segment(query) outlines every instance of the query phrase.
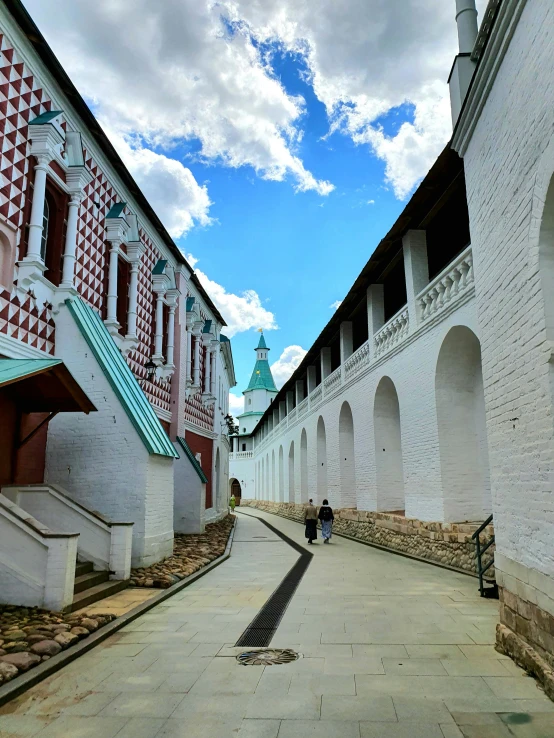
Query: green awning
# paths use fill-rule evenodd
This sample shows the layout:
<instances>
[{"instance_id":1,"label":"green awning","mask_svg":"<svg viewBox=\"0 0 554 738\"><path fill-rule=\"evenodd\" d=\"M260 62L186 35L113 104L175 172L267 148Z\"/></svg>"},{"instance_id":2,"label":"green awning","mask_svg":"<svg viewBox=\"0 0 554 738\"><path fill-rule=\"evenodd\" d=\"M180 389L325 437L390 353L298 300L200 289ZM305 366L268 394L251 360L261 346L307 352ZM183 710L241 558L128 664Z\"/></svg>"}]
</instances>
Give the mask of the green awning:
<instances>
[{"instance_id":1,"label":"green awning","mask_svg":"<svg viewBox=\"0 0 554 738\"><path fill-rule=\"evenodd\" d=\"M120 352L98 313L80 299L66 300L69 310L96 359L149 453L174 458L180 458L176 450L146 397L133 373Z\"/></svg>"},{"instance_id":2,"label":"green awning","mask_svg":"<svg viewBox=\"0 0 554 738\"><path fill-rule=\"evenodd\" d=\"M207 483L208 479L203 471L199 462L198 461L184 438L178 436L177 441L191 462L195 470L203 483Z\"/></svg>"},{"instance_id":3,"label":"green awning","mask_svg":"<svg viewBox=\"0 0 554 738\"><path fill-rule=\"evenodd\" d=\"M18 406L25 412L83 412L88 413L97 409L68 370L62 360L53 358L51 359L0 359L0 391L9 386L10 396L16 399Z\"/></svg>"}]
</instances>

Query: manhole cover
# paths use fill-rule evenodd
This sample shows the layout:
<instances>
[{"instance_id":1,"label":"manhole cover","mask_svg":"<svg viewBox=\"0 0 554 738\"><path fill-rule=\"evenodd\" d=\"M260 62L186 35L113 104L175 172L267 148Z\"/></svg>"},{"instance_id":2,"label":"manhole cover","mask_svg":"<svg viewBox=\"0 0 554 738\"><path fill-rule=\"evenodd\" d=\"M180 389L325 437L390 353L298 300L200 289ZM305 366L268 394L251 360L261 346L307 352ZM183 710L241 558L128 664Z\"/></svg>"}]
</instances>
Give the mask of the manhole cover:
<instances>
[{"instance_id":1,"label":"manhole cover","mask_svg":"<svg viewBox=\"0 0 554 738\"><path fill-rule=\"evenodd\" d=\"M273 665L289 663L298 659L298 654L290 649L268 649L257 651L248 651L241 654L236 657L239 663L245 665Z\"/></svg>"}]
</instances>

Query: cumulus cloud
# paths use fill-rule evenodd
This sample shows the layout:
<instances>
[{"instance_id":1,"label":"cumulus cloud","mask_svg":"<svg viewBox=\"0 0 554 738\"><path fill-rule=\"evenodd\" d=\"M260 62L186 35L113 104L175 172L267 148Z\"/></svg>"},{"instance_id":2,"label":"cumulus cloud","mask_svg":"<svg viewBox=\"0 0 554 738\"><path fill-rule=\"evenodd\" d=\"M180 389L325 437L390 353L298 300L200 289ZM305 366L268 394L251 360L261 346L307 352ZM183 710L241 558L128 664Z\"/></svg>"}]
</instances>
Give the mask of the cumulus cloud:
<instances>
[{"instance_id":1,"label":"cumulus cloud","mask_svg":"<svg viewBox=\"0 0 554 738\"><path fill-rule=\"evenodd\" d=\"M225 334L229 337L252 328L262 328L267 331L278 327L273 313L264 308L257 292L251 289L246 290L240 294L229 293L223 286L212 280L202 271L196 270L197 275L203 287L208 293L216 306L223 316L228 325L225 329Z\"/></svg>"},{"instance_id":2,"label":"cumulus cloud","mask_svg":"<svg viewBox=\"0 0 554 738\"><path fill-rule=\"evenodd\" d=\"M335 300L329 307L332 309L336 311L341 304L342 304L342 300Z\"/></svg>"},{"instance_id":3,"label":"cumulus cloud","mask_svg":"<svg viewBox=\"0 0 554 738\"><path fill-rule=\"evenodd\" d=\"M122 136L139 134L146 146L170 154L176 143L191 142L198 158L232 167L251 166L261 178L281 181L289 178L298 191L314 190L322 196L333 190L332 183L317 178L306 168L296 152L306 105L302 97L288 94L246 26L233 20L227 3L208 0L166 0L156 3L145 0L135 0L131 6L123 0L59 0L54 14L52 1L27 0L26 5L81 91L93 101L97 113L108 126ZM176 216L175 230L183 227L182 217Z\"/></svg>"},{"instance_id":4,"label":"cumulus cloud","mask_svg":"<svg viewBox=\"0 0 554 738\"><path fill-rule=\"evenodd\" d=\"M236 416L242 413L244 409L244 399L241 395L240 397L236 395L232 392L229 392L229 411L232 416L236 418Z\"/></svg>"},{"instance_id":5,"label":"cumulus cloud","mask_svg":"<svg viewBox=\"0 0 554 738\"><path fill-rule=\"evenodd\" d=\"M299 365L307 352L307 351L298 345L290 345L284 349L278 360L270 366L273 377L277 387L281 388Z\"/></svg>"},{"instance_id":6,"label":"cumulus cloud","mask_svg":"<svg viewBox=\"0 0 554 738\"><path fill-rule=\"evenodd\" d=\"M107 124L105 128L106 132L129 170L143 191L155 211L173 238L184 236L196 224L205 226L210 224L209 210L211 203L206 186L199 185L191 171L178 161L144 147L139 141L135 141L118 133Z\"/></svg>"}]
</instances>

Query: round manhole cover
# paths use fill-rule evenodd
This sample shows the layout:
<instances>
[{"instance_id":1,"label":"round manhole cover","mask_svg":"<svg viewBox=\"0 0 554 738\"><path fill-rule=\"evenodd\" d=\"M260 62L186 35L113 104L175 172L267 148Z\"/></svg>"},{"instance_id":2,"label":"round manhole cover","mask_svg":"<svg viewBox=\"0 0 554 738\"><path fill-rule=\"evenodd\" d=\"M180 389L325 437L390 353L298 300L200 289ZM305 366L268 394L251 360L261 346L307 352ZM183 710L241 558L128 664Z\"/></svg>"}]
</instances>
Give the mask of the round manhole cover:
<instances>
[{"instance_id":1,"label":"round manhole cover","mask_svg":"<svg viewBox=\"0 0 554 738\"><path fill-rule=\"evenodd\" d=\"M269 649L257 651L248 651L241 654L236 657L239 663L245 665L273 665L289 663L298 659L299 655L294 651L290 649Z\"/></svg>"}]
</instances>

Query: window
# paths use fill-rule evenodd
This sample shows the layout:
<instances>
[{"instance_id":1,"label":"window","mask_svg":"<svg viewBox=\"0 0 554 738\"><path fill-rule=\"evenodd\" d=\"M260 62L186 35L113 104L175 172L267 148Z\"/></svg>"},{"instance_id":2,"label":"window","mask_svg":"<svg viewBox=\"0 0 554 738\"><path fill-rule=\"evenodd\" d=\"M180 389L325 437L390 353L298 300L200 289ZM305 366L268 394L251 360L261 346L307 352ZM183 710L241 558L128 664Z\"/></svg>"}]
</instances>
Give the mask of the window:
<instances>
[{"instance_id":1,"label":"window","mask_svg":"<svg viewBox=\"0 0 554 738\"><path fill-rule=\"evenodd\" d=\"M50 209L48 199L49 198L45 197L44 205L43 220L43 228L41 240L41 249L40 254L44 262L46 255L46 249L48 238L49 223Z\"/></svg>"},{"instance_id":2,"label":"window","mask_svg":"<svg viewBox=\"0 0 554 738\"><path fill-rule=\"evenodd\" d=\"M126 335L128 331L128 307L129 297L130 275L130 263L120 255L118 259L117 299L116 316L120 327L118 332L123 335Z\"/></svg>"},{"instance_id":3,"label":"window","mask_svg":"<svg viewBox=\"0 0 554 738\"><path fill-rule=\"evenodd\" d=\"M63 259L66 225L67 225L68 195L57 188L51 181L47 179L44 205L43 220L43 228L40 253L46 267L45 277L57 287L61 283L63 270ZM32 192L29 191L28 198L32 199ZM30 216L30 207L27 216L27 223ZM28 241L28 228L26 237Z\"/></svg>"},{"instance_id":4,"label":"window","mask_svg":"<svg viewBox=\"0 0 554 738\"><path fill-rule=\"evenodd\" d=\"M167 360L168 333L169 315L169 309L168 305L164 304L163 307L163 313L162 328L163 332L162 349L162 354Z\"/></svg>"},{"instance_id":5,"label":"window","mask_svg":"<svg viewBox=\"0 0 554 738\"><path fill-rule=\"evenodd\" d=\"M246 433L246 428L243 428L243 433Z\"/></svg>"},{"instance_id":6,"label":"window","mask_svg":"<svg viewBox=\"0 0 554 738\"><path fill-rule=\"evenodd\" d=\"M251 405L252 401L249 397L248 402L248 404Z\"/></svg>"},{"instance_id":7,"label":"window","mask_svg":"<svg viewBox=\"0 0 554 738\"><path fill-rule=\"evenodd\" d=\"M246 451L246 445L244 442L242 445L242 450L243 452Z\"/></svg>"}]
</instances>

